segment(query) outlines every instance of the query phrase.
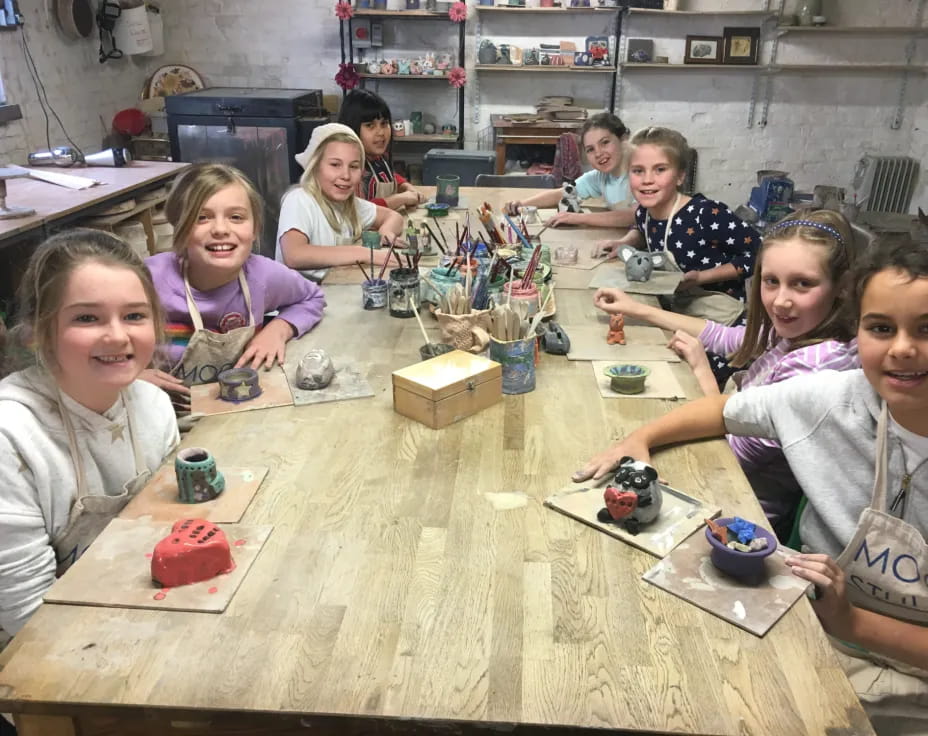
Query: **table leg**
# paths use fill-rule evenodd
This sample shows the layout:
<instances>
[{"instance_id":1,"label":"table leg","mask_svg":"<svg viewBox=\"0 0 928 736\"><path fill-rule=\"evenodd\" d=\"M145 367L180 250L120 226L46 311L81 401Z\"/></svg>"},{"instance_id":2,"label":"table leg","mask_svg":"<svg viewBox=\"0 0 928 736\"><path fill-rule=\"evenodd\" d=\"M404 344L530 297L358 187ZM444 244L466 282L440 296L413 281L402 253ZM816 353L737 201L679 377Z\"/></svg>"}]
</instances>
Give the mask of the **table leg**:
<instances>
[{"instance_id":1,"label":"table leg","mask_svg":"<svg viewBox=\"0 0 928 736\"><path fill-rule=\"evenodd\" d=\"M506 154L506 143L498 139L495 147L496 153L496 159L495 174L500 175L505 174Z\"/></svg>"}]
</instances>

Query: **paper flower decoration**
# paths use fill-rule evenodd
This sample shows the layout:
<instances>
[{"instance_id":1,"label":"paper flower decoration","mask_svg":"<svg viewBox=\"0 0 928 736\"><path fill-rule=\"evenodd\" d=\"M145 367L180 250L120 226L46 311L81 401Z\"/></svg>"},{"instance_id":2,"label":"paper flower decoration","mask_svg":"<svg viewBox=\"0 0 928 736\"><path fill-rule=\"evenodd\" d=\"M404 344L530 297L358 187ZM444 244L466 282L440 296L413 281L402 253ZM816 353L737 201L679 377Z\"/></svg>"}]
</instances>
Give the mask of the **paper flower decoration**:
<instances>
[{"instance_id":1,"label":"paper flower decoration","mask_svg":"<svg viewBox=\"0 0 928 736\"><path fill-rule=\"evenodd\" d=\"M463 87L466 82L466 72L464 68L460 67L455 67L448 71L449 83L450 85L456 88Z\"/></svg>"},{"instance_id":2,"label":"paper flower decoration","mask_svg":"<svg viewBox=\"0 0 928 736\"><path fill-rule=\"evenodd\" d=\"M335 10L336 16L341 20L349 20L353 15L353 9L350 3L344 0L337 0Z\"/></svg>"},{"instance_id":3,"label":"paper flower decoration","mask_svg":"<svg viewBox=\"0 0 928 736\"><path fill-rule=\"evenodd\" d=\"M346 63L340 63L338 71L335 76L335 82L344 90L349 90L358 86L360 79L354 64Z\"/></svg>"},{"instance_id":4,"label":"paper flower decoration","mask_svg":"<svg viewBox=\"0 0 928 736\"><path fill-rule=\"evenodd\" d=\"M449 10L449 16L452 21L459 22L466 20L467 14L467 7L465 3L459 1L452 4Z\"/></svg>"}]
</instances>

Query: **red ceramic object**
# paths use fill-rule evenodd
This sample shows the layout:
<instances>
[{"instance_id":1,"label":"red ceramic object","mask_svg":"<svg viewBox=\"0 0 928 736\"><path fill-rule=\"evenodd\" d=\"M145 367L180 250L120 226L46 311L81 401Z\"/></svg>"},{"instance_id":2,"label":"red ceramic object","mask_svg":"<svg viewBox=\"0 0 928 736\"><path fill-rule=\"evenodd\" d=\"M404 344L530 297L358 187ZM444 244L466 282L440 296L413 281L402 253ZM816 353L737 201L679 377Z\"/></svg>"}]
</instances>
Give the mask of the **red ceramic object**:
<instances>
[{"instance_id":1,"label":"red ceramic object","mask_svg":"<svg viewBox=\"0 0 928 736\"><path fill-rule=\"evenodd\" d=\"M175 523L170 534L156 545L151 562L152 579L164 587L175 587L199 582L233 570L235 566L231 556L230 547L224 532L211 522L201 519L184 519Z\"/></svg>"},{"instance_id":2,"label":"red ceramic object","mask_svg":"<svg viewBox=\"0 0 928 736\"><path fill-rule=\"evenodd\" d=\"M631 515L637 507L638 499L638 495L633 491L627 491L609 485L604 493L604 499L605 505L612 519L619 520Z\"/></svg>"},{"instance_id":3,"label":"red ceramic object","mask_svg":"<svg viewBox=\"0 0 928 736\"><path fill-rule=\"evenodd\" d=\"M143 112L135 108L129 108L120 111L115 115L112 122L112 126L115 131L125 135L136 136L141 134L145 130L148 125L148 116Z\"/></svg>"}]
</instances>

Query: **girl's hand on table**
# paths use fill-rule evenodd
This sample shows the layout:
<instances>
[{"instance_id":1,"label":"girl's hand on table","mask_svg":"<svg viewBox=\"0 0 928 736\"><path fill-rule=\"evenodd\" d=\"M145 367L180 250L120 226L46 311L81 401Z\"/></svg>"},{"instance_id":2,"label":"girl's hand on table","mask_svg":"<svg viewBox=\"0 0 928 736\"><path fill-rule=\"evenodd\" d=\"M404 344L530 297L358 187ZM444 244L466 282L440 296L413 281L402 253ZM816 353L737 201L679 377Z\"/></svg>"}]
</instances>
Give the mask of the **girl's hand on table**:
<instances>
[{"instance_id":1,"label":"girl's hand on table","mask_svg":"<svg viewBox=\"0 0 928 736\"><path fill-rule=\"evenodd\" d=\"M504 203L503 209L504 213L510 216L514 216L518 215L522 204L519 200Z\"/></svg>"},{"instance_id":2,"label":"girl's hand on table","mask_svg":"<svg viewBox=\"0 0 928 736\"><path fill-rule=\"evenodd\" d=\"M558 212L551 217L546 221L545 225L549 227L556 227L560 225L573 225L580 224L578 217L578 213L566 212Z\"/></svg>"},{"instance_id":3,"label":"girl's hand on table","mask_svg":"<svg viewBox=\"0 0 928 736\"><path fill-rule=\"evenodd\" d=\"M848 639L852 630L853 608L846 595L846 580L844 572L830 556L823 554L799 554L785 558L785 562L796 576L813 583L815 596L812 601L812 605L826 632L841 639Z\"/></svg>"},{"instance_id":4,"label":"girl's hand on table","mask_svg":"<svg viewBox=\"0 0 928 736\"><path fill-rule=\"evenodd\" d=\"M667 346L686 361L694 371L703 365L708 366L708 359L704 347L699 339L681 330L676 330Z\"/></svg>"},{"instance_id":5,"label":"girl's hand on table","mask_svg":"<svg viewBox=\"0 0 928 736\"><path fill-rule=\"evenodd\" d=\"M265 370L271 369L276 362L283 363L285 356L285 346L287 341L294 336L293 328L287 321L278 318L273 320L258 332L250 342L236 364L236 368L249 364L252 369L256 370L263 366Z\"/></svg>"},{"instance_id":6,"label":"girl's hand on table","mask_svg":"<svg viewBox=\"0 0 928 736\"><path fill-rule=\"evenodd\" d=\"M686 291L701 285L702 272L697 270L693 270L685 272L682 279L677 288L680 291Z\"/></svg>"},{"instance_id":7,"label":"girl's hand on table","mask_svg":"<svg viewBox=\"0 0 928 736\"><path fill-rule=\"evenodd\" d=\"M594 257L599 258L601 257L606 259L617 258L619 247L623 244L619 241L615 240L600 240L602 241L597 241L594 247Z\"/></svg>"},{"instance_id":8,"label":"girl's hand on table","mask_svg":"<svg viewBox=\"0 0 928 736\"><path fill-rule=\"evenodd\" d=\"M577 483L592 479L597 480L615 470L623 457L628 456L640 461L650 464L650 452L648 447L631 435L590 459L583 467L572 475L572 480Z\"/></svg>"},{"instance_id":9,"label":"girl's hand on table","mask_svg":"<svg viewBox=\"0 0 928 736\"><path fill-rule=\"evenodd\" d=\"M176 411L190 411L191 389L179 378L163 371L151 368L142 371L139 378L159 387L168 394Z\"/></svg>"},{"instance_id":10,"label":"girl's hand on table","mask_svg":"<svg viewBox=\"0 0 928 736\"><path fill-rule=\"evenodd\" d=\"M603 311L610 314L633 314L639 303L622 290L617 288L599 288L594 295L594 306Z\"/></svg>"}]
</instances>

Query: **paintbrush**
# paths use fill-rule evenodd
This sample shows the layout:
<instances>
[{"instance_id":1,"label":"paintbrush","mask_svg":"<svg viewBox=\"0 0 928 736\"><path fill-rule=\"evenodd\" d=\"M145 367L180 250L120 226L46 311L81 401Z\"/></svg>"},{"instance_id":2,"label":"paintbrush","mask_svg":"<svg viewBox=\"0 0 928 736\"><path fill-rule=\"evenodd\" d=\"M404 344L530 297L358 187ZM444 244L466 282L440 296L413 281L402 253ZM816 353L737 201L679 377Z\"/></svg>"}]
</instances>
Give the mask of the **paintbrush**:
<instances>
[{"instance_id":1,"label":"paintbrush","mask_svg":"<svg viewBox=\"0 0 928 736\"><path fill-rule=\"evenodd\" d=\"M394 238L389 250L386 258L380 270L378 278L381 280L393 254L396 243L396 238ZM400 267L402 268L402 263L400 263ZM397 259L399 258L397 255Z\"/></svg>"},{"instance_id":2,"label":"paintbrush","mask_svg":"<svg viewBox=\"0 0 928 736\"><path fill-rule=\"evenodd\" d=\"M365 280L369 283L373 283L371 279L360 262L361 261L356 261L356 264L362 272L362 274L365 276Z\"/></svg>"},{"instance_id":3,"label":"paintbrush","mask_svg":"<svg viewBox=\"0 0 928 736\"><path fill-rule=\"evenodd\" d=\"M441 242L446 250L448 248L446 239L445 238L443 230L440 224L436 218L432 216L433 221L441 238Z\"/></svg>"},{"instance_id":4,"label":"paintbrush","mask_svg":"<svg viewBox=\"0 0 928 736\"><path fill-rule=\"evenodd\" d=\"M514 232L520 239L525 247L532 250L532 246L528 239L509 217L508 215L502 215L508 224Z\"/></svg>"},{"instance_id":5,"label":"paintbrush","mask_svg":"<svg viewBox=\"0 0 928 736\"><path fill-rule=\"evenodd\" d=\"M552 296L554 289L553 284L549 284L548 292L541 306L536 314L533 318L529 328L528 335L534 335L540 322L544 315L544 312Z\"/></svg>"},{"instance_id":6,"label":"paintbrush","mask_svg":"<svg viewBox=\"0 0 928 736\"><path fill-rule=\"evenodd\" d=\"M423 221L423 224L428 232L431 238L442 253L442 254L447 255L447 252L438 238L427 222Z\"/></svg>"},{"instance_id":7,"label":"paintbrush","mask_svg":"<svg viewBox=\"0 0 928 736\"><path fill-rule=\"evenodd\" d=\"M424 338L426 346L431 344L428 334L425 328L418 311L415 307L411 294L408 297L408 304L415 317Z\"/></svg>"}]
</instances>

